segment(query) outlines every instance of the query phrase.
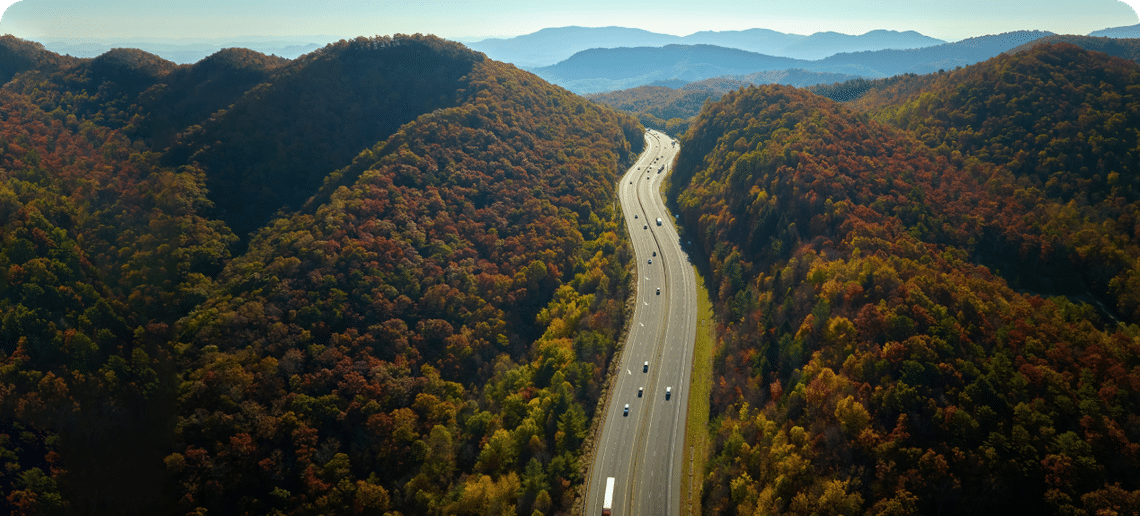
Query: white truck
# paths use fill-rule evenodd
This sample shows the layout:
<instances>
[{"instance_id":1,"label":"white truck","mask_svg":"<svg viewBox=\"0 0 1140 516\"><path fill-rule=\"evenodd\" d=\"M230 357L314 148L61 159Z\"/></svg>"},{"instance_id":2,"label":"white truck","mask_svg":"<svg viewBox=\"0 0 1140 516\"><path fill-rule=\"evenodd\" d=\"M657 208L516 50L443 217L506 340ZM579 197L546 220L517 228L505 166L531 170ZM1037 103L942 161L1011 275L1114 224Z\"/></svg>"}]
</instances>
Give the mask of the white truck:
<instances>
[{"instance_id":1,"label":"white truck","mask_svg":"<svg viewBox=\"0 0 1140 516\"><path fill-rule=\"evenodd\" d=\"M615 479L614 477L608 477L607 480L602 512L602 516L611 516L612 506L612 502Z\"/></svg>"}]
</instances>

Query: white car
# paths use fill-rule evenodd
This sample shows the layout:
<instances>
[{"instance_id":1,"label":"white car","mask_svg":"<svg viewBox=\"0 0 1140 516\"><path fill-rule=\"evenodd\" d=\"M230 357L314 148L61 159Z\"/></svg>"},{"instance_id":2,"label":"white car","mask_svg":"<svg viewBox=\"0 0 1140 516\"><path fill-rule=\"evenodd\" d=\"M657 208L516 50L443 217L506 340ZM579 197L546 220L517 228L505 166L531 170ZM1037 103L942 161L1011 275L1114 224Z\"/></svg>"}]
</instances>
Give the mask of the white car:
<instances>
[{"instance_id":1,"label":"white car","mask_svg":"<svg viewBox=\"0 0 1140 516\"><path fill-rule=\"evenodd\" d=\"M628 416L629 412L629 404L625 404L623 416Z\"/></svg>"}]
</instances>

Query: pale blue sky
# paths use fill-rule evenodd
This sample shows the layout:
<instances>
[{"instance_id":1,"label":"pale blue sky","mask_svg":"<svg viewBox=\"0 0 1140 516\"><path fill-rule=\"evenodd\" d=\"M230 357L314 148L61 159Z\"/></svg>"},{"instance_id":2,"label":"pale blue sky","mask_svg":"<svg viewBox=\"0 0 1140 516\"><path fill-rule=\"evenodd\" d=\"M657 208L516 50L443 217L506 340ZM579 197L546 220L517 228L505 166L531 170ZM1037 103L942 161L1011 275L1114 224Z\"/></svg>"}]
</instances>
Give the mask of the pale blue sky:
<instances>
[{"instance_id":1,"label":"pale blue sky","mask_svg":"<svg viewBox=\"0 0 1140 516\"><path fill-rule=\"evenodd\" d=\"M574 1L534 0L219 0L178 1L162 0L21 0L0 0L0 9L11 4L0 19L0 32L34 40L65 38L108 40L131 38L217 38L224 41L251 35L274 36L329 35L341 37L415 32L430 33L449 38L512 36L530 33L546 27L579 26L625 26L681 36L704 30L737 30L760 27L799 35L828 30L857 35L875 29L915 30L926 35L952 41L980 35L1025 29L1039 29L1062 33L1083 34L1104 28L1138 24L1136 10L1117 0L927 0L912 2L885 0L785 0L777 1L703 0L699 2L672 0L643 1L587 0ZM1128 0L1138 6L1140 0Z\"/></svg>"}]
</instances>

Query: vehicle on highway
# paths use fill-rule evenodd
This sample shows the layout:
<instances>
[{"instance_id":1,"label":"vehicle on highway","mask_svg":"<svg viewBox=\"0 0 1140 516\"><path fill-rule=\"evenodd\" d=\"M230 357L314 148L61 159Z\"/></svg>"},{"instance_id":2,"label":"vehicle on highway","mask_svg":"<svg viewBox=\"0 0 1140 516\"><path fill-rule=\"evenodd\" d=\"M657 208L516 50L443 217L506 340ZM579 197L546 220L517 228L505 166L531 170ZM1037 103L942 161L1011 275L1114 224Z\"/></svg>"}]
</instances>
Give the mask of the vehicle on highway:
<instances>
[{"instance_id":1,"label":"vehicle on highway","mask_svg":"<svg viewBox=\"0 0 1140 516\"><path fill-rule=\"evenodd\" d=\"M648 264L652 264L652 260L651 258L648 260Z\"/></svg>"},{"instance_id":2,"label":"vehicle on highway","mask_svg":"<svg viewBox=\"0 0 1140 516\"><path fill-rule=\"evenodd\" d=\"M667 387L665 393L665 399L668 400L670 399L671 395L671 387Z\"/></svg>"},{"instance_id":3,"label":"vehicle on highway","mask_svg":"<svg viewBox=\"0 0 1140 516\"><path fill-rule=\"evenodd\" d=\"M625 404L624 410L623 417L627 417L629 413L629 404Z\"/></svg>"},{"instance_id":4,"label":"vehicle on highway","mask_svg":"<svg viewBox=\"0 0 1140 516\"><path fill-rule=\"evenodd\" d=\"M604 516L611 516L612 506L612 501L615 481L615 477L608 477L606 483L606 488L603 505L602 514Z\"/></svg>"},{"instance_id":5,"label":"vehicle on highway","mask_svg":"<svg viewBox=\"0 0 1140 516\"><path fill-rule=\"evenodd\" d=\"M638 396L639 398L643 396L643 387L639 387L638 392Z\"/></svg>"},{"instance_id":6,"label":"vehicle on highway","mask_svg":"<svg viewBox=\"0 0 1140 516\"><path fill-rule=\"evenodd\" d=\"M644 224L643 229L647 229L646 230L649 228L647 227L649 226L645 225Z\"/></svg>"},{"instance_id":7,"label":"vehicle on highway","mask_svg":"<svg viewBox=\"0 0 1140 516\"><path fill-rule=\"evenodd\" d=\"M639 218L638 217L637 213L636 215L635 213L635 219Z\"/></svg>"},{"instance_id":8,"label":"vehicle on highway","mask_svg":"<svg viewBox=\"0 0 1140 516\"><path fill-rule=\"evenodd\" d=\"M656 221L657 226L661 226L662 224L662 220L661 218L657 218Z\"/></svg>"},{"instance_id":9,"label":"vehicle on highway","mask_svg":"<svg viewBox=\"0 0 1140 516\"><path fill-rule=\"evenodd\" d=\"M657 288L656 294L659 295L660 295L660 288Z\"/></svg>"},{"instance_id":10,"label":"vehicle on highway","mask_svg":"<svg viewBox=\"0 0 1140 516\"><path fill-rule=\"evenodd\" d=\"M657 256L657 255L656 251L653 251L652 256Z\"/></svg>"},{"instance_id":11,"label":"vehicle on highway","mask_svg":"<svg viewBox=\"0 0 1140 516\"><path fill-rule=\"evenodd\" d=\"M648 361L645 361L643 367L643 372L648 373L649 363Z\"/></svg>"}]
</instances>

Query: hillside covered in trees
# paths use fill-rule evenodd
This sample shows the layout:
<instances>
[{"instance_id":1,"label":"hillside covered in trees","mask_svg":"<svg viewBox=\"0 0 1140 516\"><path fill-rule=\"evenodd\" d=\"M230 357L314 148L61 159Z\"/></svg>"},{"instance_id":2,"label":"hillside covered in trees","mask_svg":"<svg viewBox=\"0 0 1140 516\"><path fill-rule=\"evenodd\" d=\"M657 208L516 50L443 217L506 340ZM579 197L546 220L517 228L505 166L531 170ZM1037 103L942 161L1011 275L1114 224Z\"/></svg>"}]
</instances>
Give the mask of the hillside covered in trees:
<instances>
[{"instance_id":1,"label":"hillside covered in trees","mask_svg":"<svg viewBox=\"0 0 1140 516\"><path fill-rule=\"evenodd\" d=\"M1139 234L1135 216L1136 140L1134 94L1140 79L1136 64L1062 44L1042 46L925 79L926 83L863 114L811 93L775 85L731 92L703 110L687 134L669 187L687 234L705 253L718 330L711 403L715 447L704 484L703 509L712 514L1128 513L1140 504L1140 320L1134 299Z\"/></svg>"},{"instance_id":2,"label":"hillside covered in trees","mask_svg":"<svg viewBox=\"0 0 1140 516\"><path fill-rule=\"evenodd\" d=\"M687 85L681 88L672 88L661 86L643 86L622 90L586 95L591 101L633 114L646 127L662 131L668 134L683 134L687 129L689 123L706 101L718 98L724 92L717 92L697 85Z\"/></svg>"},{"instance_id":3,"label":"hillside covered in trees","mask_svg":"<svg viewBox=\"0 0 1140 516\"><path fill-rule=\"evenodd\" d=\"M688 83L676 79L627 89L584 95L589 99L635 115L644 126L678 136L684 134L693 120L707 101L719 99L725 93L752 85L767 84L783 84L801 87L817 85L823 83L836 84L857 84L847 80L855 76L833 73L811 72L799 69L764 71L743 75L730 75L714 77ZM675 87L664 86L672 83L680 83Z\"/></svg>"},{"instance_id":4,"label":"hillside covered in trees","mask_svg":"<svg viewBox=\"0 0 1140 516\"><path fill-rule=\"evenodd\" d=\"M905 129L942 154L959 155L1000 169L1007 191L1025 206L1024 221L1039 228L1049 248L1030 268L1008 267L1022 258L996 249L981 249L984 259L1007 271L1013 286L1041 292L1094 296L1122 321L1140 323L1140 177L1134 169L1140 161L1140 95L1136 91L1140 76L1136 63L1060 43L938 76L932 83L889 104L877 104L884 95L872 94L856 104L880 120Z\"/></svg>"},{"instance_id":5,"label":"hillside covered in trees","mask_svg":"<svg viewBox=\"0 0 1140 516\"><path fill-rule=\"evenodd\" d=\"M594 105L527 73L432 36L396 36L345 40L292 62L231 48L192 65L176 65L136 50L116 50L92 60L36 59L44 50L12 38L0 41L7 54L32 57L11 65L14 80L0 90L0 240L0 493L0 512L15 514L147 514L198 513L273 514L566 513L577 496L587 435L625 319L630 251L612 203L617 176L642 150L642 129L634 118Z\"/></svg>"}]
</instances>

